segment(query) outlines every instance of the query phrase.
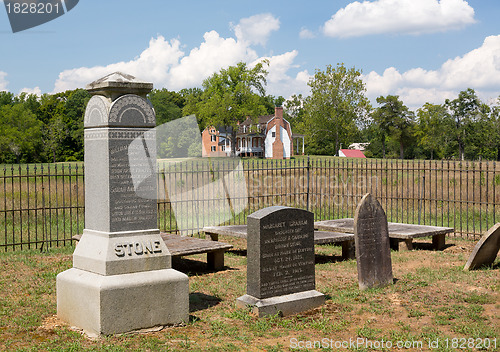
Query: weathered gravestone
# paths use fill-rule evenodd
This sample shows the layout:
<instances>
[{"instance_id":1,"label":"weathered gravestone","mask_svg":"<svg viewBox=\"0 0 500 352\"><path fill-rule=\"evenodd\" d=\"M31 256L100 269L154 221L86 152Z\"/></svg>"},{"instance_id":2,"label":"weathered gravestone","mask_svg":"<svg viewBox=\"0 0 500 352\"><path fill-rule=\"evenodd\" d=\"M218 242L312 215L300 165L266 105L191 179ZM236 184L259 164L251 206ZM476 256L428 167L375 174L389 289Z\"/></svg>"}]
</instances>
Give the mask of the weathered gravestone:
<instances>
[{"instance_id":1,"label":"weathered gravestone","mask_svg":"<svg viewBox=\"0 0 500 352\"><path fill-rule=\"evenodd\" d=\"M129 75L114 73L90 84L87 88L93 95L87 106L84 121L85 167L85 229L73 255L73 268L57 275L57 314L62 320L91 334L107 334L120 333L163 325L173 325L188 321L188 276L172 269L170 253L161 238L157 225L156 181L155 173L156 151L154 111L146 96L153 84L139 81Z\"/></svg>"},{"instance_id":2,"label":"weathered gravestone","mask_svg":"<svg viewBox=\"0 0 500 352\"><path fill-rule=\"evenodd\" d=\"M248 226L247 239L247 294L237 299L237 306L241 308L251 306L253 311L259 316L279 314L283 316L294 314L314 308L324 303L324 295L315 290L314 222L314 214L304 210L280 206L273 206L258 211L248 216L247 221Z\"/></svg>"},{"instance_id":3,"label":"weathered gravestone","mask_svg":"<svg viewBox=\"0 0 500 352\"><path fill-rule=\"evenodd\" d=\"M484 266L489 266L493 264L500 249L500 223L497 223L486 232L479 241L474 248L463 270L472 270L477 269Z\"/></svg>"},{"instance_id":4,"label":"weathered gravestone","mask_svg":"<svg viewBox=\"0 0 500 352\"><path fill-rule=\"evenodd\" d=\"M357 264L359 288L362 290L375 287L382 287L393 283L393 279L390 248L390 244L386 214L378 201L369 194L366 194L358 205L355 214L354 220L355 248Z\"/></svg>"}]
</instances>

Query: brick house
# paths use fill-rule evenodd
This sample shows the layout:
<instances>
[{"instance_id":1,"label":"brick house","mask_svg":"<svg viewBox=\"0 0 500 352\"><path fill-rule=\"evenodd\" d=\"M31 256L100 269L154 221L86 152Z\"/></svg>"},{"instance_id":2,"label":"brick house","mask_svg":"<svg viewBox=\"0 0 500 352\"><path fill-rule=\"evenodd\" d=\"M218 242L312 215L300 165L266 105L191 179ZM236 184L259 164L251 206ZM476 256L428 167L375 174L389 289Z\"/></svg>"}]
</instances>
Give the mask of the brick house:
<instances>
[{"instance_id":1,"label":"brick house","mask_svg":"<svg viewBox=\"0 0 500 352\"><path fill-rule=\"evenodd\" d=\"M252 156L263 157L271 159L289 159L294 153L293 143L295 140L297 146L295 155L300 153L299 148L299 141L302 140L302 147L301 153L304 154L304 135L292 134L290 123L283 117L283 107L275 107L275 115L260 116L255 123L250 117L243 122L238 124L238 130L236 136L236 152L237 156L247 157ZM231 130L209 126L202 133L202 144L203 142L202 155L205 157L213 157L230 156L231 150L231 143L228 137L231 133Z\"/></svg>"}]
</instances>

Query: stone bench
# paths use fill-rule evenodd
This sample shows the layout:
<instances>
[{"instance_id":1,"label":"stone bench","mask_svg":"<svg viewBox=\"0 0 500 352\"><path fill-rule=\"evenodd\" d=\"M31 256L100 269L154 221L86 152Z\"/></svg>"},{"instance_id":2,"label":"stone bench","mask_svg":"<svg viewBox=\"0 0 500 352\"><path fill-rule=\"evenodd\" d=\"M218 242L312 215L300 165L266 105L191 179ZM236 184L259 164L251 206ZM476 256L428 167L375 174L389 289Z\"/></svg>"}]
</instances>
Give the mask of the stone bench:
<instances>
[{"instance_id":1,"label":"stone bench","mask_svg":"<svg viewBox=\"0 0 500 352\"><path fill-rule=\"evenodd\" d=\"M433 250L440 250L444 249L445 245L446 234L454 232L453 228L422 225L388 222L388 227L391 249L396 250L413 250L413 239L423 237L432 237ZM354 233L354 222L352 218L346 218L342 219L316 221L314 224L314 228L319 230L345 232L350 233Z\"/></svg>"},{"instance_id":2,"label":"stone bench","mask_svg":"<svg viewBox=\"0 0 500 352\"><path fill-rule=\"evenodd\" d=\"M342 247L342 259L355 259L354 240L354 234L326 231L314 231L314 244L322 244L341 243ZM231 225L229 226L208 226L203 228L203 231L214 241L218 241L219 235L221 235L247 239L247 225Z\"/></svg>"},{"instance_id":3,"label":"stone bench","mask_svg":"<svg viewBox=\"0 0 500 352\"><path fill-rule=\"evenodd\" d=\"M207 253L207 265L209 269L220 270L224 268L224 252L234 247L230 244L192 237L163 233L160 234L172 257L177 257L198 254ZM82 235L74 235L72 239L79 241Z\"/></svg>"}]
</instances>

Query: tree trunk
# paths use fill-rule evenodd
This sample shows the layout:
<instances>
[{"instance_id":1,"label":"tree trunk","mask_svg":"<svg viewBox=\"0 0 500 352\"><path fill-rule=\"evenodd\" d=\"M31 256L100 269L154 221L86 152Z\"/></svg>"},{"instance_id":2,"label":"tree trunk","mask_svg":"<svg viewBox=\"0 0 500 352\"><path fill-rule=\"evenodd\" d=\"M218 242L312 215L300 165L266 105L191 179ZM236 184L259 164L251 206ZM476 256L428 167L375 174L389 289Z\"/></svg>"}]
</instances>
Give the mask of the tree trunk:
<instances>
[{"instance_id":1,"label":"tree trunk","mask_svg":"<svg viewBox=\"0 0 500 352\"><path fill-rule=\"evenodd\" d=\"M335 155L340 156L339 143L339 141L338 132L336 133L335 146Z\"/></svg>"},{"instance_id":2,"label":"tree trunk","mask_svg":"<svg viewBox=\"0 0 500 352\"><path fill-rule=\"evenodd\" d=\"M385 137L384 135L382 139L382 145L383 157L385 160L386 154L385 138Z\"/></svg>"},{"instance_id":3,"label":"tree trunk","mask_svg":"<svg viewBox=\"0 0 500 352\"><path fill-rule=\"evenodd\" d=\"M400 141L400 159L404 159L404 148L403 143L404 142Z\"/></svg>"},{"instance_id":4,"label":"tree trunk","mask_svg":"<svg viewBox=\"0 0 500 352\"><path fill-rule=\"evenodd\" d=\"M500 161L500 145L498 145L497 148L497 161Z\"/></svg>"},{"instance_id":5,"label":"tree trunk","mask_svg":"<svg viewBox=\"0 0 500 352\"><path fill-rule=\"evenodd\" d=\"M236 136L237 132L235 128L232 128L231 133L231 157L235 157L236 155ZM226 132L228 128L229 127L226 127Z\"/></svg>"}]
</instances>

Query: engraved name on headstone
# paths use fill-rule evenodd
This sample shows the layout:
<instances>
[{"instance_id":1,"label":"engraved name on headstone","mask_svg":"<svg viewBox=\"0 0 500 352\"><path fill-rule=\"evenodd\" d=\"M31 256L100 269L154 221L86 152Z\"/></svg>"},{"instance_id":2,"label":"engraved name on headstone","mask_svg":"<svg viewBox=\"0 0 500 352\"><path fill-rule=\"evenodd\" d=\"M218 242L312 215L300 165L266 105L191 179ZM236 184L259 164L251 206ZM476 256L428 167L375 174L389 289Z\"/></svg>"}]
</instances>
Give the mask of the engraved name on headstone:
<instances>
[{"instance_id":1,"label":"engraved name on headstone","mask_svg":"<svg viewBox=\"0 0 500 352\"><path fill-rule=\"evenodd\" d=\"M355 249L357 264L359 288L362 290L374 287L382 287L393 283L393 279L390 248L387 219L384 211L379 202L369 194L366 194L359 203L356 210L354 220L355 244Z\"/></svg>"},{"instance_id":2,"label":"engraved name on headstone","mask_svg":"<svg viewBox=\"0 0 500 352\"><path fill-rule=\"evenodd\" d=\"M314 214L304 210L285 207L276 206L263 209L248 216L247 251L247 295L240 297L237 302L238 306L252 305L259 315L276 314L279 310L283 316L300 312L321 305L324 301L324 296L315 290L314 224Z\"/></svg>"}]
</instances>

